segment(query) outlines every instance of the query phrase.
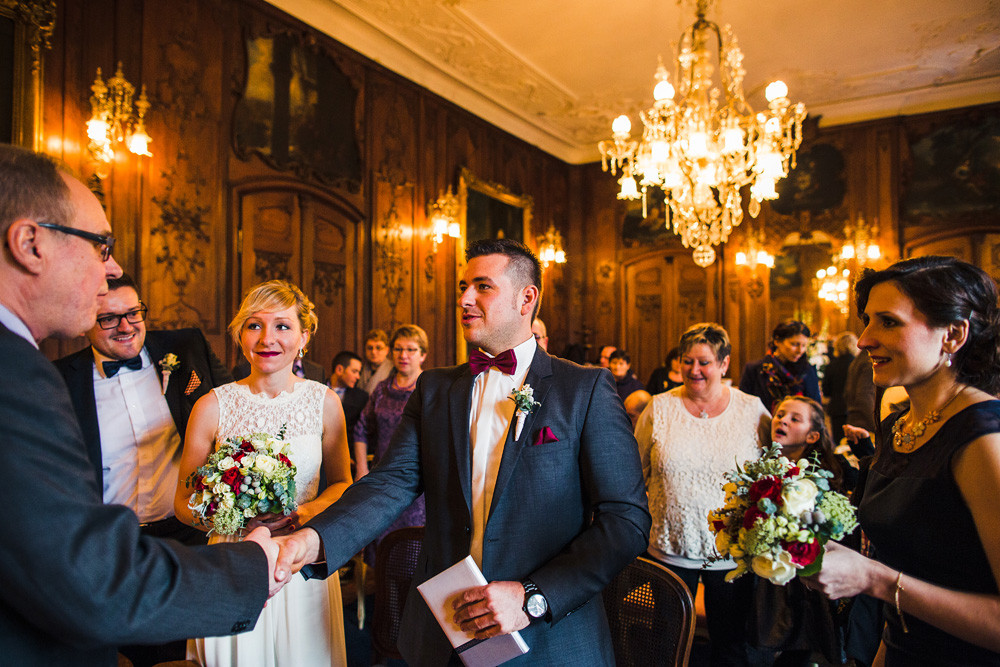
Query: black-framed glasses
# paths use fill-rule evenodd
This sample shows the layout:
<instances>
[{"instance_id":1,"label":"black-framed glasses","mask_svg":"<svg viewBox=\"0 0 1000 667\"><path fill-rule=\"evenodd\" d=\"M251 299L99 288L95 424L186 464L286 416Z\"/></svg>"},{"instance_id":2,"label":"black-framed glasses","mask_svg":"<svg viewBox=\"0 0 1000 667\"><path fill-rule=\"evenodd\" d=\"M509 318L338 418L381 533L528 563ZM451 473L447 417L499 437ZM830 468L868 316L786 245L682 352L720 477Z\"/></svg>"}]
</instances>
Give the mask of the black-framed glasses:
<instances>
[{"instance_id":1,"label":"black-framed glasses","mask_svg":"<svg viewBox=\"0 0 1000 667\"><path fill-rule=\"evenodd\" d=\"M116 329L120 324L123 319L134 325L143 322L148 311L147 305L140 303L139 307L122 314L109 314L101 315L96 318L97 325L104 330Z\"/></svg>"},{"instance_id":2,"label":"black-framed glasses","mask_svg":"<svg viewBox=\"0 0 1000 667\"><path fill-rule=\"evenodd\" d=\"M98 246L103 261L105 262L111 257L112 251L116 241L115 237L111 235L102 235L53 223L39 222L39 226L82 238L92 242Z\"/></svg>"}]
</instances>

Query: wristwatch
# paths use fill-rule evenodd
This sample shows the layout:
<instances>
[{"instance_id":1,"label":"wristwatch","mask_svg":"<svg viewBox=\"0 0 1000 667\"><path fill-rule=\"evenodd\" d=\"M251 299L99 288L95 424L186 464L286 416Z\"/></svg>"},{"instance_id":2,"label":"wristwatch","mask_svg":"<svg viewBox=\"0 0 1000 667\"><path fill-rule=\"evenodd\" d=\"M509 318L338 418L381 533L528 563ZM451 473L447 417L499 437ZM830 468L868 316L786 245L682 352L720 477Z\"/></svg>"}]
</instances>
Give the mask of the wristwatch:
<instances>
[{"instance_id":1,"label":"wristwatch","mask_svg":"<svg viewBox=\"0 0 1000 667\"><path fill-rule=\"evenodd\" d=\"M525 579L521 583L524 589L525 601L523 610L532 622L539 620L546 616L548 609L548 604L545 597L535 583L529 579Z\"/></svg>"}]
</instances>

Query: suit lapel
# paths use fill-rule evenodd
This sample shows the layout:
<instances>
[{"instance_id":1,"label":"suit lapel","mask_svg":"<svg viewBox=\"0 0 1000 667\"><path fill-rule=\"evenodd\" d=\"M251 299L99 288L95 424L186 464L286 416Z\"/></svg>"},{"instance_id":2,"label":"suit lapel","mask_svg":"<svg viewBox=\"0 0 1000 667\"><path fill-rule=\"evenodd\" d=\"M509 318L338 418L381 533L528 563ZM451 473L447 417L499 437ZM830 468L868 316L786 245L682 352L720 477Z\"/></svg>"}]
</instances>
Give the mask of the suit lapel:
<instances>
[{"instance_id":1,"label":"suit lapel","mask_svg":"<svg viewBox=\"0 0 1000 667\"><path fill-rule=\"evenodd\" d=\"M466 363L462 368L457 379L452 383L449 393L452 442L460 482L466 505L471 514L471 473L470 450L470 423L472 390L474 379Z\"/></svg>"},{"instance_id":2,"label":"suit lapel","mask_svg":"<svg viewBox=\"0 0 1000 667\"><path fill-rule=\"evenodd\" d=\"M74 399L73 403L85 442L88 456L95 469L100 483L103 489L103 466L100 435L97 414L93 374L94 370L93 348L88 348L75 356L71 363L72 371L66 378L68 390Z\"/></svg>"},{"instance_id":3,"label":"suit lapel","mask_svg":"<svg viewBox=\"0 0 1000 667\"><path fill-rule=\"evenodd\" d=\"M532 386L534 399L540 404L525 417L519 439L515 437L517 418L516 411L512 418L508 431L493 493L490 511L491 515L512 475L522 450L532 436L536 416L545 409L545 398L551 385L552 367L551 358L539 347L535 352L532 363L523 383Z\"/></svg>"},{"instance_id":4,"label":"suit lapel","mask_svg":"<svg viewBox=\"0 0 1000 667\"><path fill-rule=\"evenodd\" d=\"M183 359L179 359L179 366L171 375L167 390L164 396L176 427L180 431L180 425L185 421L182 412L182 386L184 382L184 371L187 367ZM172 351L166 349L167 344L158 331L147 331L145 346L150 356L151 361L156 369L162 388L163 371L159 363L168 352ZM185 434L181 432L182 440Z\"/></svg>"}]
</instances>

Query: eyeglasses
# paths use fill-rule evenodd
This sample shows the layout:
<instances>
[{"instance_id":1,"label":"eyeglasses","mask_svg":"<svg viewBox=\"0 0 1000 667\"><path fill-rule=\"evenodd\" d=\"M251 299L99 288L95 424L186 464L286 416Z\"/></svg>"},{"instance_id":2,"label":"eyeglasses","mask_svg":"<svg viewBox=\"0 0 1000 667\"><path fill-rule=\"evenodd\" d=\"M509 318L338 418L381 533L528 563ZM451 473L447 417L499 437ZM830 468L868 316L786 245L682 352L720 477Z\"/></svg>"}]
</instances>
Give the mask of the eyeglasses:
<instances>
[{"instance_id":1,"label":"eyeglasses","mask_svg":"<svg viewBox=\"0 0 1000 667\"><path fill-rule=\"evenodd\" d=\"M97 317L96 321L99 327L105 330L116 329L120 324L123 318L131 324L137 324L143 322L148 311L147 306L141 303L139 307L122 314L108 314Z\"/></svg>"},{"instance_id":2,"label":"eyeglasses","mask_svg":"<svg viewBox=\"0 0 1000 667\"><path fill-rule=\"evenodd\" d=\"M111 235L102 235L74 228L52 223L38 222L39 226L82 238L92 242L97 245L101 254L102 261L105 262L111 257L112 251L116 241L115 237Z\"/></svg>"}]
</instances>

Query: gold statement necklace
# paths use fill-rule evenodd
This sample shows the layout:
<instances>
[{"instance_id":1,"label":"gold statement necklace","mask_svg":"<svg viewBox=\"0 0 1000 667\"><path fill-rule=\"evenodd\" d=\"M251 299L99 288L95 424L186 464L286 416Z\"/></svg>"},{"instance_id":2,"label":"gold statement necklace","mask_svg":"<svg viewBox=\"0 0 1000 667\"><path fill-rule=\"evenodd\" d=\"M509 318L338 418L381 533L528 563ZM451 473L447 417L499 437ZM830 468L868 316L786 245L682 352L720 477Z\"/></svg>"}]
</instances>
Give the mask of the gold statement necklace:
<instances>
[{"instance_id":1,"label":"gold statement necklace","mask_svg":"<svg viewBox=\"0 0 1000 667\"><path fill-rule=\"evenodd\" d=\"M928 427L940 420L942 412L964 391L964 386L956 392L940 407L931 411L921 420L914 425L910 426L912 412L897 420L892 427L894 449L904 453L912 453L917 447L917 440L922 437Z\"/></svg>"}]
</instances>

